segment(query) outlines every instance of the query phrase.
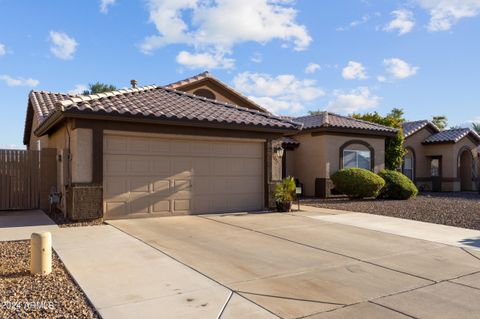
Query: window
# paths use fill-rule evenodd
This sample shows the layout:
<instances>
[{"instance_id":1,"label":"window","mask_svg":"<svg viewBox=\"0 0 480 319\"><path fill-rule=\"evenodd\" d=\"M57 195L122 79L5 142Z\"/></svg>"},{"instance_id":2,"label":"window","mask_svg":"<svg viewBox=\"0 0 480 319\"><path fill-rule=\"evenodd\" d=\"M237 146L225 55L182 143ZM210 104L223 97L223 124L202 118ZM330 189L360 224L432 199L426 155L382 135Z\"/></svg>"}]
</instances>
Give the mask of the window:
<instances>
[{"instance_id":1,"label":"window","mask_svg":"<svg viewBox=\"0 0 480 319\"><path fill-rule=\"evenodd\" d=\"M404 158L403 165L403 174L407 176L409 179L413 180L414 178L414 160L412 155L411 154L407 154Z\"/></svg>"},{"instance_id":2,"label":"window","mask_svg":"<svg viewBox=\"0 0 480 319\"><path fill-rule=\"evenodd\" d=\"M211 91L210 90L201 88L193 92L193 94L199 96L204 97L208 99L215 100L216 98L215 94Z\"/></svg>"},{"instance_id":3,"label":"window","mask_svg":"<svg viewBox=\"0 0 480 319\"><path fill-rule=\"evenodd\" d=\"M431 177L436 177L440 176L440 159L436 158L432 158L434 159L431 159Z\"/></svg>"},{"instance_id":4,"label":"window","mask_svg":"<svg viewBox=\"0 0 480 319\"><path fill-rule=\"evenodd\" d=\"M369 170L371 169L371 156L370 151L354 150L344 150L343 153L343 168L363 168Z\"/></svg>"}]
</instances>

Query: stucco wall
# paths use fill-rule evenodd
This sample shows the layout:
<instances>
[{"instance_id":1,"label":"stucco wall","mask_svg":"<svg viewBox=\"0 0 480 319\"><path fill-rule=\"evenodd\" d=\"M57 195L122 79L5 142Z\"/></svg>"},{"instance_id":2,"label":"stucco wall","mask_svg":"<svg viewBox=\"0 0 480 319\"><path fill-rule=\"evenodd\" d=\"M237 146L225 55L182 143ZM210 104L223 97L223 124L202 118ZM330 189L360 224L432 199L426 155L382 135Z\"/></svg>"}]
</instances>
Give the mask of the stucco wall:
<instances>
[{"instance_id":1,"label":"stucco wall","mask_svg":"<svg viewBox=\"0 0 480 319\"><path fill-rule=\"evenodd\" d=\"M30 133L30 136L29 145L26 147L30 150L38 150L38 141L40 141L40 148L47 148L48 146L48 136L43 136L39 138L39 137L35 136L34 131L38 126L38 119L36 114L34 112L32 122L32 129Z\"/></svg>"},{"instance_id":2,"label":"stucco wall","mask_svg":"<svg viewBox=\"0 0 480 319\"><path fill-rule=\"evenodd\" d=\"M461 191L461 185L459 171L459 153L461 149L467 147L471 150L477 176L479 171L479 163L478 152L475 151L476 145L467 137L456 143L428 144L422 144L423 141L432 134L428 129L425 128L406 138L404 143L405 147L413 149L415 153L415 176L417 179L417 186L425 186L425 189L431 189L431 182L423 179L431 178L430 165L430 156L442 156L442 191ZM471 183L471 190L477 190L476 184L473 180Z\"/></svg>"},{"instance_id":3,"label":"stucco wall","mask_svg":"<svg viewBox=\"0 0 480 319\"><path fill-rule=\"evenodd\" d=\"M384 168L385 148L385 139L382 137L368 137L349 135L339 135L325 134L314 136L309 133L296 135L295 139L299 141L300 145L293 151L288 151L287 163L287 172L298 178L304 185L304 194L307 196L315 196L315 179L318 178L328 179L335 172L339 170L340 158L340 147L345 143L352 140L361 140L371 145L374 149L374 171L377 172ZM364 146L358 145L358 149L364 149ZM289 156L292 160L288 160Z\"/></svg>"},{"instance_id":4,"label":"stucco wall","mask_svg":"<svg viewBox=\"0 0 480 319\"><path fill-rule=\"evenodd\" d=\"M92 183L92 163L93 157L92 150L93 152L92 139L92 129L77 128L71 132L71 154L72 158L71 162L72 166L72 183Z\"/></svg>"}]
</instances>

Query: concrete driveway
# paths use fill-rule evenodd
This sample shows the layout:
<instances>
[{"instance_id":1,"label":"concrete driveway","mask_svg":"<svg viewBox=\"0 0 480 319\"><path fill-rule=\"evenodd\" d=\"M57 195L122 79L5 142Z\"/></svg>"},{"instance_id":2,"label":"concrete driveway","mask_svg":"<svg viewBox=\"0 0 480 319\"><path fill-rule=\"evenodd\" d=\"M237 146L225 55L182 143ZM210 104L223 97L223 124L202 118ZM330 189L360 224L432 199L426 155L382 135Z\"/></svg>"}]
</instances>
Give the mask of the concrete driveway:
<instances>
[{"instance_id":1,"label":"concrete driveway","mask_svg":"<svg viewBox=\"0 0 480 319\"><path fill-rule=\"evenodd\" d=\"M111 221L110 224L129 234L208 277L279 317L289 318L480 318L480 252L429 241L405 237L313 218L294 214L245 214L241 215L194 216Z\"/></svg>"}]
</instances>

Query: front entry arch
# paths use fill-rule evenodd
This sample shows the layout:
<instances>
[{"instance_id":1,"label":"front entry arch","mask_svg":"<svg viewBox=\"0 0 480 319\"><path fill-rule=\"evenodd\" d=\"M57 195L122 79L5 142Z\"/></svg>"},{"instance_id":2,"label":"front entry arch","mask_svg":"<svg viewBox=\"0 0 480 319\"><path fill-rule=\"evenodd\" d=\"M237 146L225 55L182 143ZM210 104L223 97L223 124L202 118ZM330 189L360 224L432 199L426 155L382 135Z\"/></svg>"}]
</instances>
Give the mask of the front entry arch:
<instances>
[{"instance_id":1,"label":"front entry arch","mask_svg":"<svg viewBox=\"0 0 480 319\"><path fill-rule=\"evenodd\" d=\"M473 191L473 181L472 183L473 177L473 158L471 150L468 148L463 148L459 153L458 162L459 160L459 176L461 184L461 191Z\"/></svg>"}]
</instances>

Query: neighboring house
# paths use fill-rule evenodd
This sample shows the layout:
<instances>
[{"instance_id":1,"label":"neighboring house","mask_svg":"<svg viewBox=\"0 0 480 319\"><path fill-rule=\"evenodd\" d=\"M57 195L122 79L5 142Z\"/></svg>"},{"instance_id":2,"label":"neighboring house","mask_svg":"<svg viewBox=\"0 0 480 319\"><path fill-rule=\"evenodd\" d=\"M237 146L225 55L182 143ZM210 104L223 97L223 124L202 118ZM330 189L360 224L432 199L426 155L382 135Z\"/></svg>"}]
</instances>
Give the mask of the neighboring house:
<instances>
[{"instance_id":1,"label":"neighboring house","mask_svg":"<svg viewBox=\"0 0 480 319\"><path fill-rule=\"evenodd\" d=\"M377 172L384 168L385 152L385 137L396 135L397 130L392 128L327 112L323 112L317 115L293 118L293 121L303 123L303 128L300 132L285 139L283 145L286 151L283 157L283 176L295 176L303 186L303 195L325 198L330 196L333 186L330 176L341 168L358 167Z\"/></svg>"},{"instance_id":2,"label":"neighboring house","mask_svg":"<svg viewBox=\"0 0 480 319\"><path fill-rule=\"evenodd\" d=\"M405 139L404 145L407 151L402 168L403 172L416 183L420 189L428 191L473 191L478 189L478 176L480 176L480 168L478 148L480 144L480 136L474 131L467 128L451 129L440 131L431 121L423 120L422 121L404 122L403 127L403 132Z\"/></svg>"},{"instance_id":3,"label":"neighboring house","mask_svg":"<svg viewBox=\"0 0 480 319\"><path fill-rule=\"evenodd\" d=\"M72 219L103 217L107 219L116 218L256 210L273 207L272 194L275 185L281 178L280 137L301 130L301 124L268 113L262 108L206 73L195 79L190 78L167 86L148 86L90 95L73 95L32 90L29 96L24 138L24 143L30 149L56 148L57 152L57 189L63 193L62 210ZM200 96L182 92L182 90L192 91Z\"/></svg>"}]
</instances>

